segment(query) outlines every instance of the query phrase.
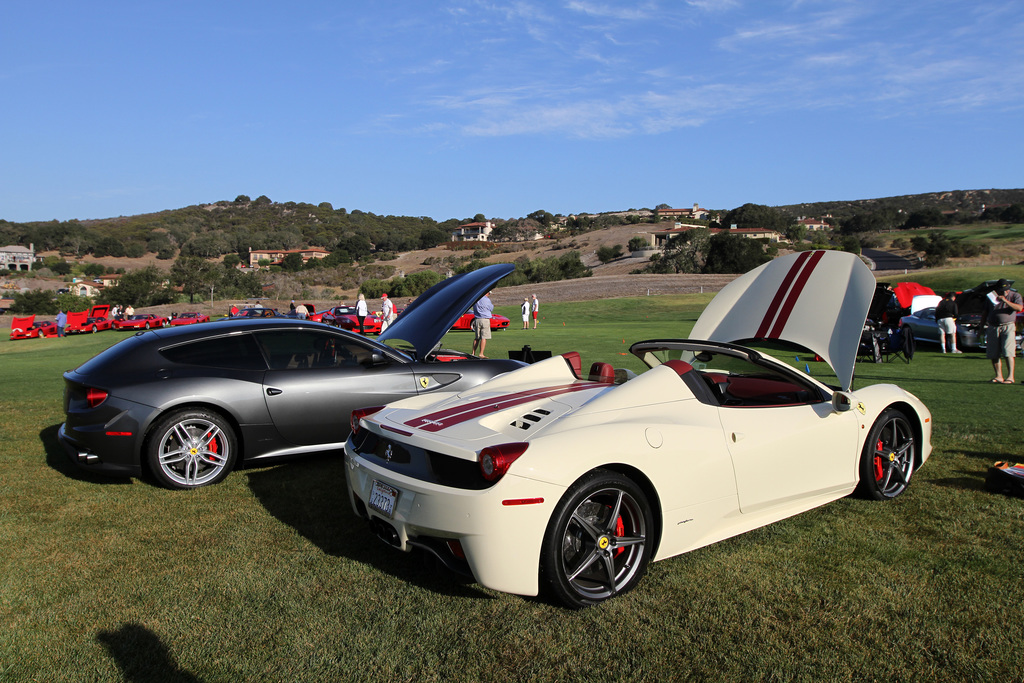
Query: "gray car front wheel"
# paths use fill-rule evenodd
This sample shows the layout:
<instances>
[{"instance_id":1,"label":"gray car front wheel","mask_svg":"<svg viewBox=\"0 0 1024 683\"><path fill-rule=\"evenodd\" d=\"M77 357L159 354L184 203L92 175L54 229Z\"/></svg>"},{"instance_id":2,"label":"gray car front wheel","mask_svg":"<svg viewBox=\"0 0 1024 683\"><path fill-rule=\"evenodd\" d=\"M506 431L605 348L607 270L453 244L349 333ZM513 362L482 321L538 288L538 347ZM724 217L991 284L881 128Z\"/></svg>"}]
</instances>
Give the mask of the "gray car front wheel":
<instances>
[{"instance_id":1,"label":"gray car front wheel","mask_svg":"<svg viewBox=\"0 0 1024 683\"><path fill-rule=\"evenodd\" d=\"M223 417L211 411L199 409L187 409L171 413L158 422L151 433L147 448L147 456L150 470L160 483L170 488L189 489L218 483L230 472L236 459L237 439L232 428Z\"/></svg>"}]
</instances>

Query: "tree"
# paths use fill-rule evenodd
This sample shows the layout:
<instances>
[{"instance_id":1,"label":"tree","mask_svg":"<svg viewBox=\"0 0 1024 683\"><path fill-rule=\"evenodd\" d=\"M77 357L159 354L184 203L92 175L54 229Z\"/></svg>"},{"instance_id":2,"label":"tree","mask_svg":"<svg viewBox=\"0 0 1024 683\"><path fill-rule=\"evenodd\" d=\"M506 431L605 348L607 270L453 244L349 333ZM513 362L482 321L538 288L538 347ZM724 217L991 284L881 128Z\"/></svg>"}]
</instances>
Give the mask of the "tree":
<instances>
[{"instance_id":1,"label":"tree","mask_svg":"<svg viewBox=\"0 0 1024 683\"><path fill-rule=\"evenodd\" d=\"M203 291L211 285L218 282L219 274L214 263L195 256L180 256L172 266L170 273L170 280L172 284L182 287L183 293L188 294L190 303L193 303L195 294Z\"/></svg>"},{"instance_id":2,"label":"tree","mask_svg":"<svg viewBox=\"0 0 1024 683\"><path fill-rule=\"evenodd\" d=\"M703 272L710 246L711 235L709 229L702 228L687 231L681 234L669 238L662 254L656 258L652 257L651 264L644 268L646 272L666 274L677 273L696 273Z\"/></svg>"},{"instance_id":3,"label":"tree","mask_svg":"<svg viewBox=\"0 0 1024 683\"><path fill-rule=\"evenodd\" d=\"M281 262L281 268L286 271L291 272L297 272L302 269L304 265L302 255L298 253L290 253L283 258Z\"/></svg>"},{"instance_id":4,"label":"tree","mask_svg":"<svg viewBox=\"0 0 1024 683\"><path fill-rule=\"evenodd\" d=\"M629 241L627 247L631 252L639 251L649 247L649 243L645 238L638 236L634 236Z\"/></svg>"},{"instance_id":5,"label":"tree","mask_svg":"<svg viewBox=\"0 0 1024 683\"><path fill-rule=\"evenodd\" d=\"M844 235L841 241L841 249L843 251L859 255L861 252L861 244L857 237L850 235Z\"/></svg>"},{"instance_id":6,"label":"tree","mask_svg":"<svg viewBox=\"0 0 1024 683\"><path fill-rule=\"evenodd\" d=\"M544 210L537 210L527 215L527 218L537 221L539 224L546 228L550 227L555 217L550 213Z\"/></svg>"},{"instance_id":7,"label":"tree","mask_svg":"<svg viewBox=\"0 0 1024 683\"><path fill-rule=\"evenodd\" d=\"M597 249L597 256L601 263L607 263L621 256L623 252L621 245L617 245L611 246L603 245Z\"/></svg>"},{"instance_id":8,"label":"tree","mask_svg":"<svg viewBox=\"0 0 1024 683\"><path fill-rule=\"evenodd\" d=\"M939 209L933 207L912 212L907 218L903 225L903 229L912 229L924 227L930 227L942 225L945 223L943 215Z\"/></svg>"},{"instance_id":9,"label":"tree","mask_svg":"<svg viewBox=\"0 0 1024 683\"><path fill-rule=\"evenodd\" d=\"M784 233L790 242L794 243L803 241L808 231L806 226L795 223L787 227Z\"/></svg>"},{"instance_id":10,"label":"tree","mask_svg":"<svg viewBox=\"0 0 1024 683\"><path fill-rule=\"evenodd\" d=\"M57 304L51 291L43 290L31 290L24 293L17 292L12 295L13 302L9 309L11 313L18 314L32 314L51 315L57 313Z\"/></svg>"},{"instance_id":11,"label":"tree","mask_svg":"<svg viewBox=\"0 0 1024 683\"><path fill-rule=\"evenodd\" d=\"M776 231L782 233L790 223L789 219L782 213L768 206L748 203L726 213L722 220L723 227L729 227L735 224L737 228L756 228Z\"/></svg>"},{"instance_id":12,"label":"tree","mask_svg":"<svg viewBox=\"0 0 1024 683\"><path fill-rule=\"evenodd\" d=\"M171 299L170 294L163 286L164 276L154 265L125 273L114 286L105 289L98 298L99 303L115 304L121 306L141 307L166 303Z\"/></svg>"},{"instance_id":13,"label":"tree","mask_svg":"<svg viewBox=\"0 0 1024 683\"><path fill-rule=\"evenodd\" d=\"M711 237L706 262L702 272L707 273L745 273L768 261L769 257L765 254L761 244L756 241L726 232L722 232Z\"/></svg>"},{"instance_id":14,"label":"tree","mask_svg":"<svg viewBox=\"0 0 1024 683\"><path fill-rule=\"evenodd\" d=\"M420 234L420 249L429 249L437 246L449 240L449 234L437 228L425 228Z\"/></svg>"}]
</instances>

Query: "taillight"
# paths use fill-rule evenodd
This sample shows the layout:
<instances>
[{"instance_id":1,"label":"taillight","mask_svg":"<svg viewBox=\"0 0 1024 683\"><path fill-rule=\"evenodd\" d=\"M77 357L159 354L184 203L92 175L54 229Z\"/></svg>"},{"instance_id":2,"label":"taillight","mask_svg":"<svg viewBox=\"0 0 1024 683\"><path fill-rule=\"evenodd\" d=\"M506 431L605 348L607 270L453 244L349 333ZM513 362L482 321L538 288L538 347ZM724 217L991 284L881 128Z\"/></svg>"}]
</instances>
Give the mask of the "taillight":
<instances>
[{"instance_id":1,"label":"taillight","mask_svg":"<svg viewBox=\"0 0 1024 683\"><path fill-rule=\"evenodd\" d=\"M86 400L87 404L90 408L94 408L102 404L108 396L108 392L93 388L87 388L86 393Z\"/></svg>"},{"instance_id":2,"label":"taillight","mask_svg":"<svg viewBox=\"0 0 1024 683\"><path fill-rule=\"evenodd\" d=\"M376 406L374 407L362 408L354 410L351 414L350 425L351 431L353 435L358 433L360 429L360 420L364 417L366 417L382 410L384 406Z\"/></svg>"},{"instance_id":3,"label":"taillight","mask_svg":"<svg viewBox=\"0 0 1024 683\"><path fill-rule=\"evenodd\" d=\"M485 480L493 482L501 478L508 470L511 464L525 452L529 444L524 442L516 442L486 447L479 453L479 462L481 473Z\"/></svg>"}]
</instances>

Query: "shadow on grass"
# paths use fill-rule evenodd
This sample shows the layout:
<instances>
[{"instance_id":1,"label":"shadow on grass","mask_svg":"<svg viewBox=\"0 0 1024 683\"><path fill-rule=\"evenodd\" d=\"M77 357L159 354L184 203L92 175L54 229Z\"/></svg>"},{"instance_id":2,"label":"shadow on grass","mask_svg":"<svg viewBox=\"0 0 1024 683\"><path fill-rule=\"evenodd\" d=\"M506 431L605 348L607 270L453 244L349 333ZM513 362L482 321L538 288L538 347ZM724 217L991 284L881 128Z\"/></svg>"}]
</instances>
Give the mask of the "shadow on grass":
<instances>
[{"instance_id":1,"label":"shadow on grass","mask_svg":"<svg viewBox=\"0 0 1024 683\"><path fill-rule=\"evenodd\" d=\"M39 434L40 440L44 448L46 456L46 464L54 470L71 479L95 484L120 485L131 484L133 480L129 477L106 476L85 470L73 463L59 442L57 437L60 425L53 425L43 429Z\"/></svg>"},{"instance_id":2,"label":"shadow on grass","mask_svg":"<svg viewBox=\"0 0 1024 683\"><path fill-rule=\"evenodd\" d=\"M183 683L198 682L198 678L192 674L179 668L172 655L156 634L139 624L127 623L116 631L99 631L95 637L105 648L121 670L124 681L161 681L167 683Z\"/></svg>"},{"instance_id":3,"label":"shadow on grass","mask_svg":"<svg viewBox=\"0 0 1024 683\"><path fill-rule=\"evenodd\" d=\"M250 489L269 513L292 528L329 555L344 557L373 566L382 572L436 593L459 597L491 597L469 581L444 568L430 555L422 552L404 553L387 545L371 532L366 521L356 516L351 507L346 489L342 451L333 451L306 457L280 466L240 472L248 477Z\"/></svg>"}]
</instances>

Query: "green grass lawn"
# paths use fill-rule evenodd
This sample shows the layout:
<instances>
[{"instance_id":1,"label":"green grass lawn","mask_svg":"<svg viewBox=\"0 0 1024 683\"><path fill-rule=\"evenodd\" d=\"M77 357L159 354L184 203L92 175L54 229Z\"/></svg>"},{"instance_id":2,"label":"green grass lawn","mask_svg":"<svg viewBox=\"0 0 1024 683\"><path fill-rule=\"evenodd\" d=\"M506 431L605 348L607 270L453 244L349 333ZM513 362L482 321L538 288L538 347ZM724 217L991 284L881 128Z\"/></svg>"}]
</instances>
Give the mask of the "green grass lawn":
<instances>
[{"instance_id":1,"label":"green grass lawn","mask_svg":"<svg viewBox=\"0 0 1024 683\"><path fill-rule=\"evenodd\" d=\"M109 332L76 338L0 342L0 548L0 680L80 681L85 680L383 680L806 680L1021 680L1024 600L1024 502L983 491L985 470L995 459L1020 460L1024 388L989 384L991 367L981 354L943 355L924 345L912 363L859 364L855 385L896 382L923 398L934 415L934 453L904 496L888 504L848 499L692 553L654 564L635 591L595 608L572 612L545 602L486 590L436 571L431 562L387 548L350 511L338 452L280 464L237 470L218 486L190 492L171 492L142 481L99 478L83 474L67 462L55 439L61 413L62 373L121 337ZM598 359L641 370L626 350L634 340L686 336L709 296L654 297L544 306L539 330L517 330L518 307L498 310L513 319L512 329L495 334L486 351L494 358L529 343L535 350L581 351L585 366ZM469 350L469 333L450 333L445 346ZM821 374L821 366L801 357L799 365Z\"/></svg>"}]
</instances>

